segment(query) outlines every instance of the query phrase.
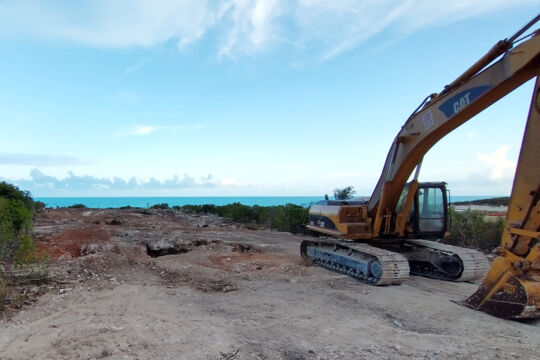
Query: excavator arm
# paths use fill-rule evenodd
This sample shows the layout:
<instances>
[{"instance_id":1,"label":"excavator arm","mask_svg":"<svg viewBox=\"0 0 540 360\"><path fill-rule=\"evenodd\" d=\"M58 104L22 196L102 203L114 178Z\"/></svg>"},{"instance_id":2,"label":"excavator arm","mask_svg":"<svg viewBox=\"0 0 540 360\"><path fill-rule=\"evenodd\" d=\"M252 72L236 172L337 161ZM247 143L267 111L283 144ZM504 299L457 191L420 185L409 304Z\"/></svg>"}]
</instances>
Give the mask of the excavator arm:
<instances>
[{"instance_id":1,"label":"excavator arm","mask_svg":"<svg viewBox=\"0 0 540 360\"><path fill-rule=\"evenodd\" d=\"M536 73L537 77L515 176L502 239L501 246L497 250L499 256L495 259L485 279L477 291L464 301L464 305L501 317L514 318L540 317L540 180L540 73Z\"/></svg>"},{"instance_id":2,"label":"excavator arm","mask_svg":"<svg viewBox=\"0 0 540 360\"><path fill-rule=\"evenodd\" d=\"M381 176L367 205L368 215L373 219L372 236L376 237L382 234L403 232L402 225L397 221L394 211L406 182L415 168L420 166L423 157L435 143L471 118L538 74L540 67L540 33L514 47L513 40L540 19L540 15L509 40L503 40L496 45L482 58L451 84L446 87L441 93L428 96L416 111L411 115L395 138L388 154ZM491 65L486 66L499 57L501 58Z\"/></svg>"}]
</instances>

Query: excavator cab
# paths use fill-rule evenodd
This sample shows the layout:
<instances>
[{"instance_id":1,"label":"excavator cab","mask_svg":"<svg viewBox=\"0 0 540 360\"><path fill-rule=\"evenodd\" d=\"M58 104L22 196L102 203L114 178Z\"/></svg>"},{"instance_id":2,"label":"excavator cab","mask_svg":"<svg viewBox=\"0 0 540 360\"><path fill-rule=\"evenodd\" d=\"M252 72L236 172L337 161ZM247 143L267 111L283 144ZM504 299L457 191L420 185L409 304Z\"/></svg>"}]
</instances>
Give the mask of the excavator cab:
<instances>
[{"instance_id":1,"label":"excavator cab","mask_svg":"<svg viewBox=\"0 0 540 360\"><path fill-rule=\"evenodd\" d=\"M446 186L446 182L428 182L424 183L419 183L418 189L415 196L409 219L409 225L413 232L414 238L442 238L446 232L448 221L448 207Z\"/></svg>"}]
</instances>

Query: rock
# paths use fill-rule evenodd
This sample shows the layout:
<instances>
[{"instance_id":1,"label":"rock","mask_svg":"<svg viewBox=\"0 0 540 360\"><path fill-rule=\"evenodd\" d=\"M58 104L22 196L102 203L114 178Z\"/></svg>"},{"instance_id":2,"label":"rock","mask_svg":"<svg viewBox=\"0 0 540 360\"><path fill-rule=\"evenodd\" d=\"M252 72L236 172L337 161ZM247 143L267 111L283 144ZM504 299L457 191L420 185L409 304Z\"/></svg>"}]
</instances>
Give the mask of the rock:
<instances>
[{"instance_id":1,"label":"rock","mask_svg":"<svg viewBox=\"0 0 540 360\"><path fill-rule=\"evenodd\" d=\"M113 249L113 244L107 243L109 244L90 244L82 245L80 248L80 252L82 256L86 255L99 253L104 252L109 252Z\"/></svg>"},{"instance_id":2,"label":"rock","mask_svg":"<svg viewBox=\"0 0 540 360\"><path fill-rule=\"evenodd\" d=\"M175 244L173 244L170 240L164 239L159 239L157 240L150 240L146 242L147 249L150 251L155 252L162 252L166 253L167 251L172 250L175 248Z\"/></svg>"},{"instance_id":3,"label":"rock","mask_svg":"<svg viewBox=\"0 0 540 360\"><path fill-rule=\"evenodd\" d=\"M122 225L123 223L124 222L116 218L111 219L113 220L107 221L106 220L106 224L109 225Z\"/></svg>"}]
</instances>

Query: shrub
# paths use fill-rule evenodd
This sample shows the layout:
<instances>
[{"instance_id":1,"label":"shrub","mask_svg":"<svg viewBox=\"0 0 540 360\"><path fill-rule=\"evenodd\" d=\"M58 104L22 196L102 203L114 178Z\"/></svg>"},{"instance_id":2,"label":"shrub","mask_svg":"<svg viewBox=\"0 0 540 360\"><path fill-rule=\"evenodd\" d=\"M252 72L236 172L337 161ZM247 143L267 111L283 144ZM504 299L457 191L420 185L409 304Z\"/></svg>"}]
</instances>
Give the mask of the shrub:
<instances>
[{"instance_id":1,"label":"shrub","mask_svg":"<svg viewBox=\"0 0 540 360\"><path fill-rule=\"evenodd\" d=\"M257 213L249 206L243 205L237 202L235 203L222 206L217 209L217 214L223 217L228 218L236 222L249 223L257 223Z\"/></svg>"},{"instance_id":2,"label":"shrub","mask_svg":"<svg viewBox=\"0 0 540 360\"><path fill-rule=\"evenodd\" d=\"M38 201L34 201L33 204L34 210L35 212L39 212L43 210L46 206L44 202Z\"/></svg>"},{"instance_id":3,"label":"shrub","mask_svg":"<svg viewBox=\"0 0 540 360\"><path fill-rule=\"evenodd\" d=\"M207 204L203 205L185 205L180 208L186 213L213 214L230 219L236 222L245 223L258 224L282 231L288 231L294 233L302 233L305 231L304 226L308 221L308 209L294 204L287 204L284 206L270 206L264 207L256 205L248 206L237 202L228 205L220 206Z\"/></svg>"},{"instance_id":4,"label":"shrub","mask_svg":"<svg viewBox=\"0 0 540 360\"><path fill-rule=\"evenodd\" d=\"M270 226L273 228L283 231L288 231L294 233L304 233L304 226L308 221L308 209L297 205L291 204L287 204L284 206L278 206L271 209L269 220L271 221Z\"/></svg>"},{"instance_id":5,"label":"shrub","mask_svg":"<svg viewBox=\"0 0 540 360\"><path fill-rule=\"evenodd\" d=\"M0 197L0 259L7 260L12 259L16 252L18 251L22 238L30 232L32 214L30 209L28 209L22 201L18 199L12 200L6 198Z\"/></svg>"},{"instance_id":6,"label":"shrub","mask_svg":"<svg viewBox=\"0 0 540 360\"><path fill-rule=\"evenodd\" d=\"M151 209L156 209L165 210L169 209L169 205L166 203L162 203L160 204L156 204L151 207Z\"/></svg>"},{"instance_id":7,"label":"shrub","mask_svg":"<svg viewBox=\"0 0 540 360\"><path fill-rule=\"evenodd\" d=\"M7 296L13 292L12 285L45 280L48 276L48 270L45 256L37 251L31 238L32 220L34 213L44 208L45 204L41 202L34 202L29 192L19 190L16 186L0 181L0 310L4 308Z\"/></svg>"},{"instance_id":8,"label":"shrub","mask_svg":"<svg viewBox=\"0 0 540 360\"><path fill-rule=\"evenodd\" d=\"M35 262L38 260L38 255L35 246L31 237L25 234L21 236L19 243L18 249L14 256L14 260L16 265L21 266Z\"/></svg>"},{"instance_id":9,"label":"shrub","mask_svg":"<svg viewBox=\"0 0 540 360\"><path fill-rule=\"evenodd\" d=\"M455 245L469 247L479 249L488 252L499 246L504 228L504 218L500 217L494 222L488 222L484 221L485 214L479 211L474 211L468 210L464 212L457 212L452 206L449 213L451 221L449 230L450 236L444 242Z\"/></svg>"},{"instance_id":10,"label":"shrub","mask_svg":"<svg viewBox=\"0 0 540 360\"><path fill-rule=\"evenodd\" d=\"M33 212L34 208L34 202L31 196L30 192L20 190L17 186L4 182L0 182L0 197L9 200L17 200L22 202L23 206L32 212Z\"/></svg>"},{"instance_id":11,"label":"shrub","mask_svg":"<svg viewBox=\"0 0 540 360\"><path fill-rule=\"evenodd\" d=\"M30 234L32 229L32 219L35 212L44 208L45 204L38 201L34 202L29 192L20 190L15 186L4 182L0 182L0 264L2 267L0 270L0 277L7 266L14 261L16 265L24 266L37 261L41 261L43 256L37 252Z\"/></svg>"},{"instance_id":12,"label":"shrub","mask_svg":"<svg viewBox=\"0 0 540 360\"><path fill-rule=\"evenodd\" d=\"M341 189L339 188L334 189L334 196L336 200L344 200L351 199L356 192L352 186L351 186L346 187Z\"/></svg>"},{"instance_id":13,"label":"shrub","mask_svg":"<svg viewBox=\"0 0 540 360\"><path fill-rule=\"evenodd\" d=\"M75 205L68 206L68 208L81 209L83 209L88 208L83 204L77 203L79 204L73 204Z\"/></svg>"},{"instance_id":14,"label":"shrub","mask_svg":"<svg viewBox=\"0 0 540 360\"><path fill-rule=\"evenodd\" d=\"M3 275L4 274L0 273L0 310L1 312L4 308L8 295L10 291L9 287L7 285L4 280Z\"/></svg>"}]
</instances>

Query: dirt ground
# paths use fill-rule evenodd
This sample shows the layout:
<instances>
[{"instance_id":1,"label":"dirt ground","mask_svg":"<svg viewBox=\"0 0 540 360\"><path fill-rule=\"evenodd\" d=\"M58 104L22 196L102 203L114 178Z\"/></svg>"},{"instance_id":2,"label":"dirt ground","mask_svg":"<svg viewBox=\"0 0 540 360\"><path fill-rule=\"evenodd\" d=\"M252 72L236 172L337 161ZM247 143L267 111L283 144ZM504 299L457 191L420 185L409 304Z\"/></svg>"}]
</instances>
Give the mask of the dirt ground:
<instances>
[{"instance_id":1,"label":"dirt ground","mask_svg":"<svg viewBox=\"0 0 540 360\"><path fill-rule=\"evenodd\" d=\"M0 359L337 359L540 359L540 321L519 322L503 320L458 305L452 301L462 300L476 290L478 284L442 282L414 276L400 286L374 287L317 267L305 267L299 256L300 236L231 224L213 216L195 216L167 211L59 209L43 211L36 220L35 231L38 245L56 257L49 267L53 280L41 285L27 285L24 292L28 299L18 309L8 308L0 321Z\"/></svg>"}]
</instances>

